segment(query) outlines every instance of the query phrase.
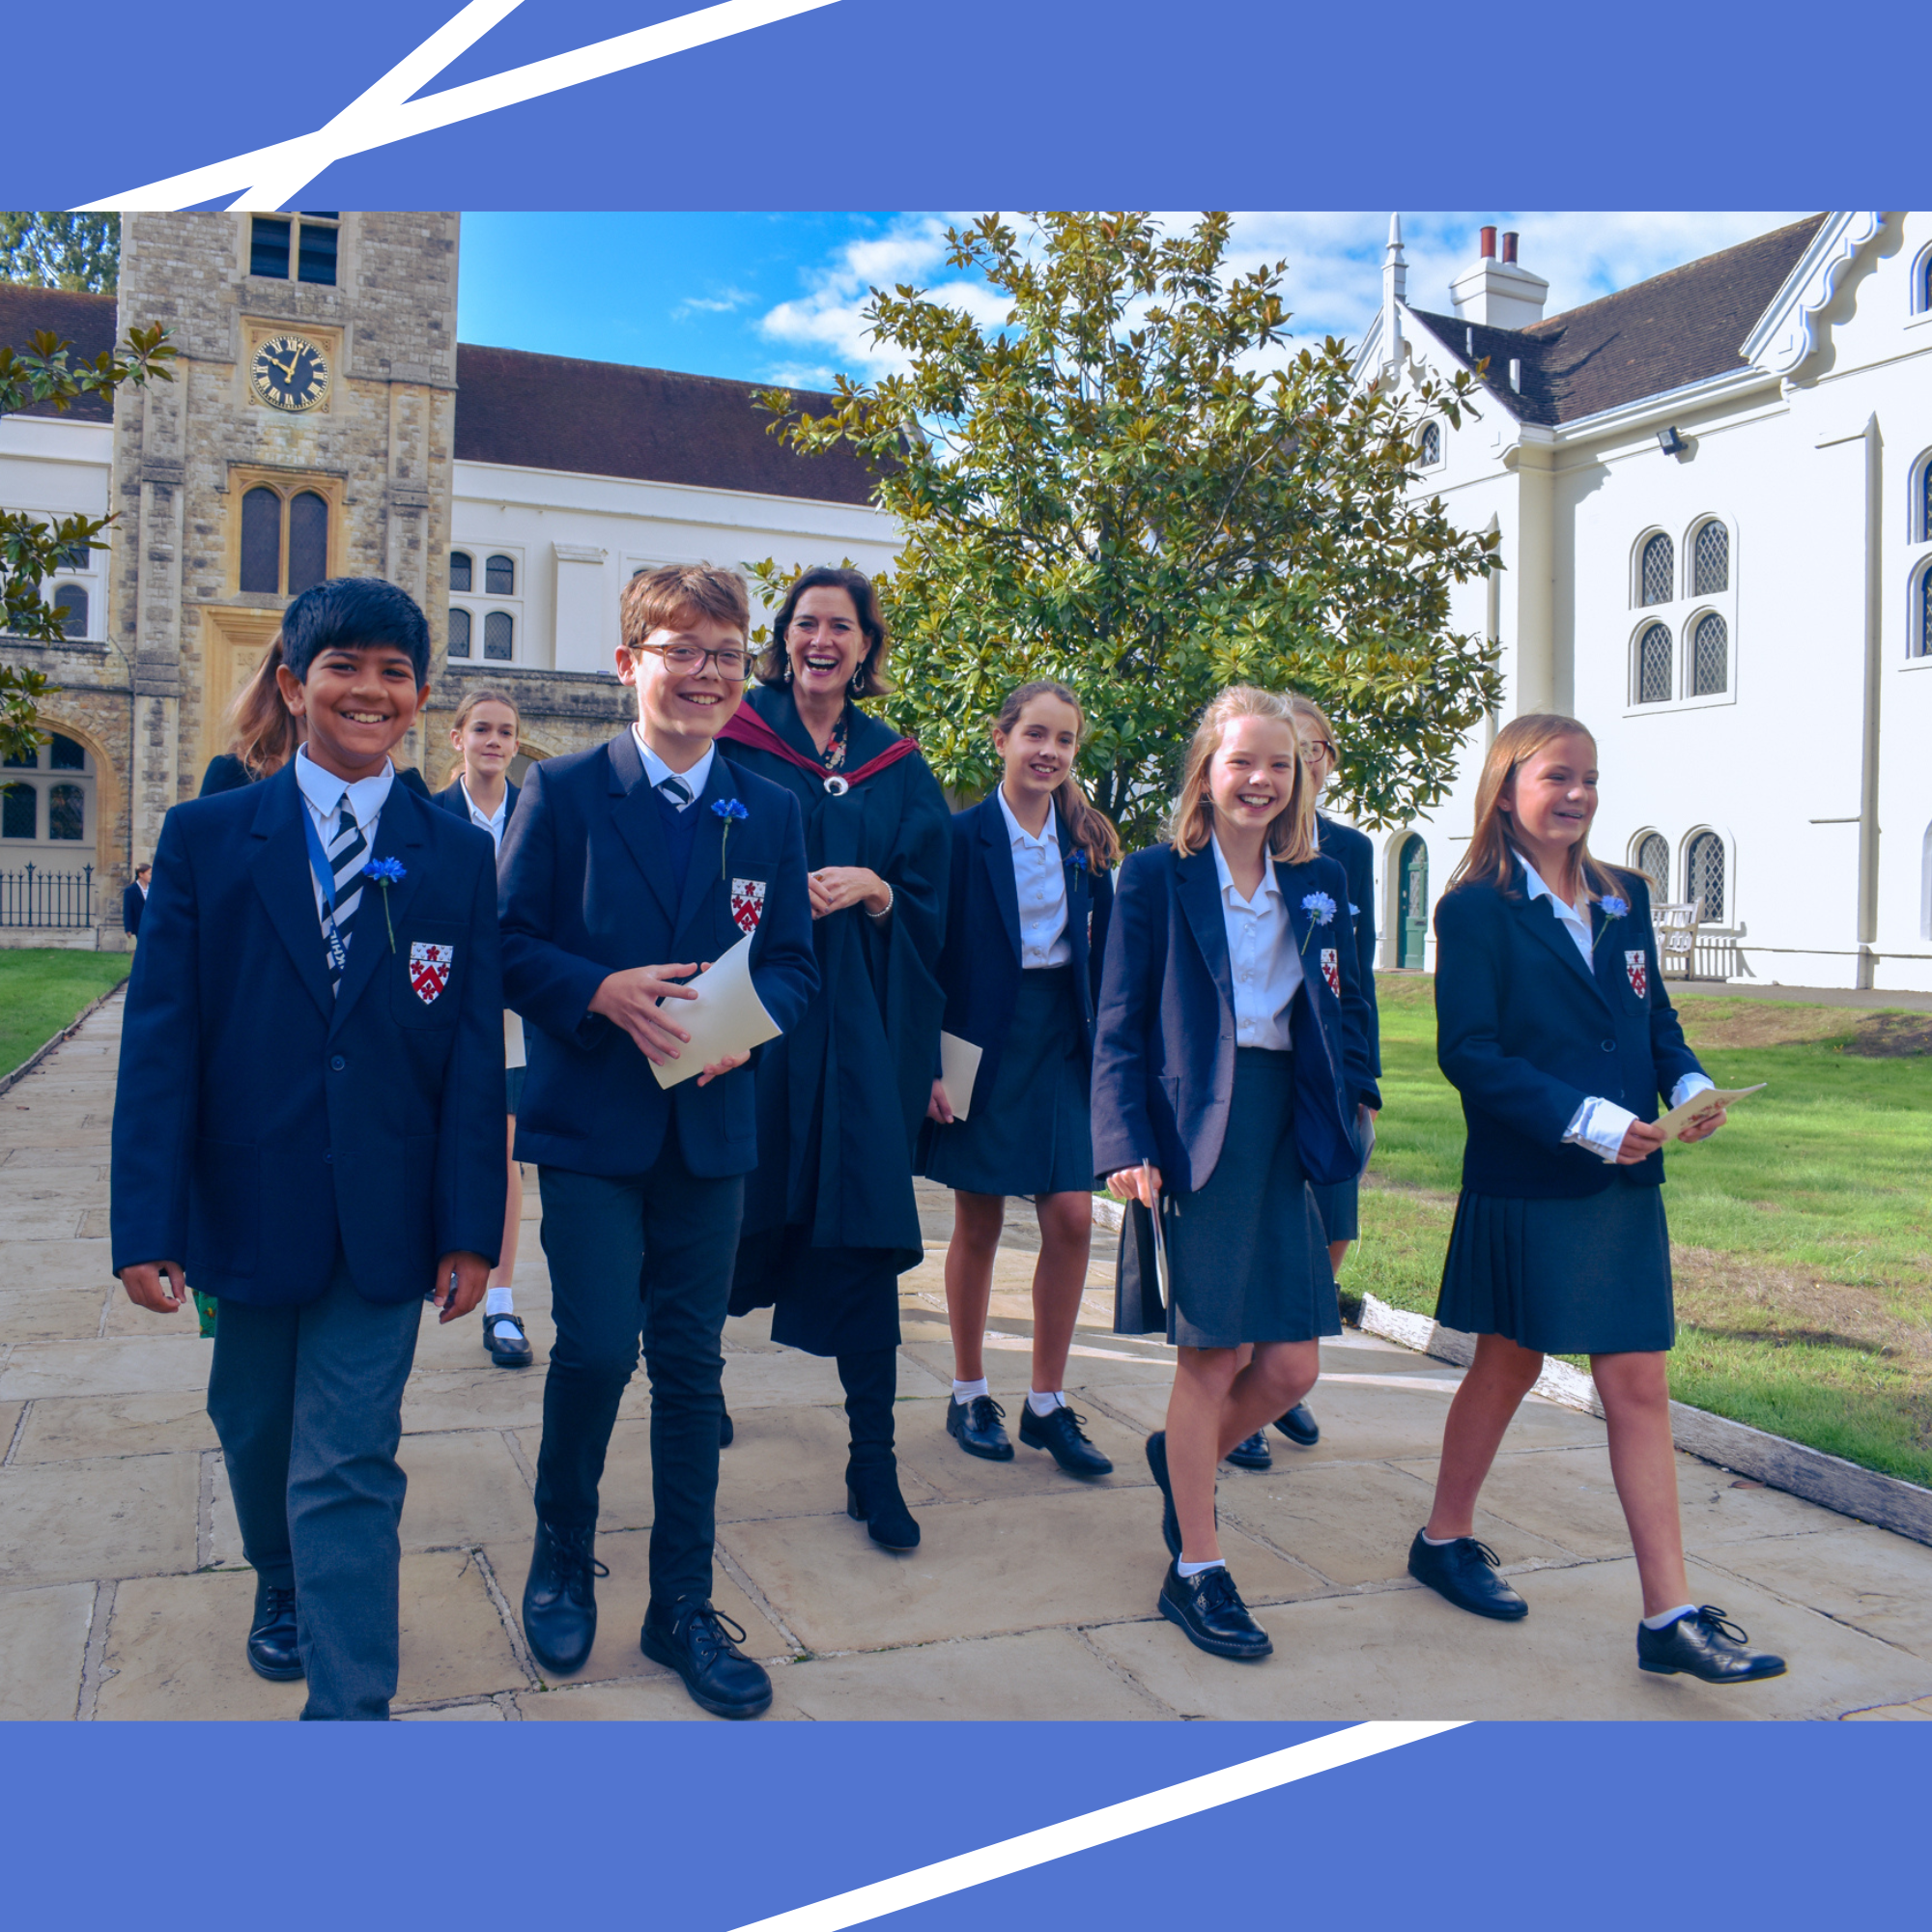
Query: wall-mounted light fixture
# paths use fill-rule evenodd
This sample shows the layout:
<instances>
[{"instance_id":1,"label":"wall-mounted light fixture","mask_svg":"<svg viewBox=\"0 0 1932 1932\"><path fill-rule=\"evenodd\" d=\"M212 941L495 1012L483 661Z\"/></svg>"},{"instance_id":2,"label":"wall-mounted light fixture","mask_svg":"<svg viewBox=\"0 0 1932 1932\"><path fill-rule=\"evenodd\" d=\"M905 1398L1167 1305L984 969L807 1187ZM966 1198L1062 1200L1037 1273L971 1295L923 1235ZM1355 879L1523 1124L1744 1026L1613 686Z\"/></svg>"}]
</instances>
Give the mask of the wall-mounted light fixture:
<instances>
[{"instance_id":1,"label":"wall-mounted light fixture","mask_svg":"<svg viewBox=\"0 0 1932 1932\"><path fill-rule=\"evenodd\" d=\"M1657 439L1660 447L1663 454L1674 457L1683 453L1687 446L1676 426L1671 426L1658 432Z\"/></svg>"}]
</instances>

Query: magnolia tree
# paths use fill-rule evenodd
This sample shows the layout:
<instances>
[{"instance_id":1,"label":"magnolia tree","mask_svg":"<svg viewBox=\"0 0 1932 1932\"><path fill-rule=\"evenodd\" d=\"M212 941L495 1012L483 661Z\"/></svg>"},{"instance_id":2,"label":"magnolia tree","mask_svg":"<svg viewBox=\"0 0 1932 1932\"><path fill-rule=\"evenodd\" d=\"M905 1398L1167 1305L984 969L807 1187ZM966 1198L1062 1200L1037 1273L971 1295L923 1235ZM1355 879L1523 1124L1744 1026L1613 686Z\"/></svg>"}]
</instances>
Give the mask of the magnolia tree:
<instances>
[{"instance_id":1,"label":"magnolia tree","mask_svg":"<svg viewBox=\"0 0 1932 1932\"><path fill-rule=\"evenodd\" d=\"M1411 499L1417 437L1427 416L1459 423L1478 378L1423 382L1403 398L1354 382L1344 343L1288 349L1283 262L1241 274L1228 268L1229 217L1216 213L1173 236L1143 213L1034 215L1025 237L993 215L949 237L951 265L979 273L1010 306L992 327L910 287L873 292L867 320L905 371L867 384L839 378L836 411L801 414L783 390L759 396L777 431L807 454L849 443L867 463L903 539L897 565L880 584L895 639L890 720L914 735L944 783L965 792L990 787L997 771L986 724L1014 683L1050 676L1079 692L1091 725L1080 768L1093 795L1135 845L1155 838L1195 717L1217 687L1236 681L1308 693L1335 722L1343 762L1337 788L1369 823L1394 823L1422 813L1448 790L1461 739L1501 696L1491 646L1449 626L1449 587L1495 569L1494 537L1456 528L1438 500ZM781 594L789 575L768 562L753 570L767 598Z\"/></svg>"}]
</instances>

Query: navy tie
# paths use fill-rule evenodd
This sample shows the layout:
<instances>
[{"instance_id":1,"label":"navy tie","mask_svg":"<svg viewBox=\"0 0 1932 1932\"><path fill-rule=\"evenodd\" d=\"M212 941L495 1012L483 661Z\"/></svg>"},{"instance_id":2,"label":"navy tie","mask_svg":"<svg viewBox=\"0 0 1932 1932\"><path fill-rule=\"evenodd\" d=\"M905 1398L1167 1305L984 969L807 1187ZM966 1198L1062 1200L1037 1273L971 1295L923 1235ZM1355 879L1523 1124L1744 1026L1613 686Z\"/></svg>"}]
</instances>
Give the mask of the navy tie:
<instances>
[{"instance_id":1,"label":"navy tie","mask_svg":"<svg viewBox=\"0 0 1932 1932\"><path fill-rule=\"evenodd\" d=\"M362 897L362 868L368 857L368 845L345 796L339 805L335 820L324 842L333 881L334 908L322 914L327 964L333 992L339 993L351 923Z\"/></svg>"}]
</instances>

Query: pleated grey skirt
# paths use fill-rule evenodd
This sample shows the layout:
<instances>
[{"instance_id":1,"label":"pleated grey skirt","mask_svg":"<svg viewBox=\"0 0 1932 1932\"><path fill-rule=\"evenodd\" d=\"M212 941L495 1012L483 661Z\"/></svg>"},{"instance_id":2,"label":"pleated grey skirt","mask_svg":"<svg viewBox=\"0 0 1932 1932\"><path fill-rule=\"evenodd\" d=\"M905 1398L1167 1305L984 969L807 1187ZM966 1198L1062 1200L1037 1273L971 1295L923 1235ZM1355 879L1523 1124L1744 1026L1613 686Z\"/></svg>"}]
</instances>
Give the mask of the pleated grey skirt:
<instances>
[{"instance_id":1,"label":"pleated grey skirt","mask_svg":"<svg viewBox=\"0 0 1932 1932\"><path fill-rule=\"evenodd\" d=\"M977 1097L966 1120L933 1128L923 1169L927 1178L949 1188L981 1194L1014 1196L1093 1190L1094 1179L1088 1064L1072 966L1023 971L1014 1010L989 1094Z\"/></svg>"},{"instance_id":2,"label":"pleated grey skirt","mask_svg":"<svg viewBox=\"0 0 1932 1932\"><path fill-rule=\"evenodd\" d=\"M1629 1183L1619 1175L1606 1189L1580 1199L1515 1199L1462 1193L1449 1241L1435 1319L1441 1325L1478 1334L1498 1333L1525 1348L1547 1353L1575 1354L1663 1351L1673 1347L1675 1326L1668 1237L1661 1187Z\"/></svg>"},{"instance_id":3,"label":"pleated grey skirt","mask_svg":"<svg viewBox=\"0 0 1932 1932\"><path fill-rule=\"evenodd\" d=\"M1249 1343L1305 1341L1341 1332L1338 1301L1325 1235L1294 1142L1294 1066L1291 1053L1238 1048L1227 1129L1219 1159L1206 1183L1192 1194L1164 1196L1171 1295L1167 1338L1184 1347L1224 1348Z\"/></svg>"}]
</instances>

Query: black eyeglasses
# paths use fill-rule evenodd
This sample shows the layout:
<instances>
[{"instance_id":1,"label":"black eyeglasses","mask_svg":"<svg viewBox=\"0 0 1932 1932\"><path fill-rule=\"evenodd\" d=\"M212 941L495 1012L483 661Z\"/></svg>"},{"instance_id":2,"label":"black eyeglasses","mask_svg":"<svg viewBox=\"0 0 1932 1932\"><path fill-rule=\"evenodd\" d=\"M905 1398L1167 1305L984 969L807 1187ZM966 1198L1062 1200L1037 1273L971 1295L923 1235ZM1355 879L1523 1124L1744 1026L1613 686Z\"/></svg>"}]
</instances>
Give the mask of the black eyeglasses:
<instances>
[{"instance_id":1,"label":"black eyeglasses","mask_svg":"<svg viewBox=\"0 0 1932 1932\"><path fill-rule=\"evenodd\" d=\"M724 681L743 682L749 673L752 659L747 651L728 647L715 650L681 644L663 646L641 644L633 648L659 656L668 668L687 673L705 669L714 665Z\"/></svg>"}]
</instances>

